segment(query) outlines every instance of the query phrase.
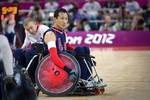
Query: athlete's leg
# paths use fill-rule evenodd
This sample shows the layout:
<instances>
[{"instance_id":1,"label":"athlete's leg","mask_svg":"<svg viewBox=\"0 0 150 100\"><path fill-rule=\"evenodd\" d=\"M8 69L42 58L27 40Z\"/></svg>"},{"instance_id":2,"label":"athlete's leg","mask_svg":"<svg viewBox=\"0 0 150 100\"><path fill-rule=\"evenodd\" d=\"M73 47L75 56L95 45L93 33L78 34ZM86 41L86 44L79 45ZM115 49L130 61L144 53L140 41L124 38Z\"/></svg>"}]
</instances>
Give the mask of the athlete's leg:
<instances>
[{"instance_id":1,"label":"athlete's leg","mask_svg":"<svg viewBox=\"0 0 150 100\"><path fill-rule=\"evenodd\" d=\"M85 60L83 59L87 60L87 58L82 59L84 58L81 57L80 56L80 55L84 56L82 55L88 55L86 56L90 55L90 51L88 47L77 47L76 46L75 51L77 54L76 55L76 59L77 59L79 63L81 68L80 67L81 71L81 78L86 80L87 79L89 78L91 74L90 73L85 62L83 61ZM89 67L91 67L90 65ZM88 63L88 65L89 65L89 64Z\"/></svg>"},{"instance_id":2,"label":"athlete's leg","mask_svg":"<svg viewBox=\"0 0 150 100\"><path fill-rule=\"evenodd\" d=\"M14 50L13 54L14 54L15 59L17 63L17 65L21 66L22 67L26 67L27 66L26 61L25 54L25 50L24 49L16 48L18 49Z\"/></svg>"},{"instance_id":3,"label":"athlete's leg","mask_svg":"<svg viewBox=\"0 0 150 100\"><path fill-rule=\"evenodd\" d=\"M0 47L0 51L2 58L1 58L4 64L4 68L6 73L6 75L11 76L13 75L13 57L11 49L8 41L6 37L2 35L0 35L0 41L1 39Z\"/></svg>"}]
</instances>

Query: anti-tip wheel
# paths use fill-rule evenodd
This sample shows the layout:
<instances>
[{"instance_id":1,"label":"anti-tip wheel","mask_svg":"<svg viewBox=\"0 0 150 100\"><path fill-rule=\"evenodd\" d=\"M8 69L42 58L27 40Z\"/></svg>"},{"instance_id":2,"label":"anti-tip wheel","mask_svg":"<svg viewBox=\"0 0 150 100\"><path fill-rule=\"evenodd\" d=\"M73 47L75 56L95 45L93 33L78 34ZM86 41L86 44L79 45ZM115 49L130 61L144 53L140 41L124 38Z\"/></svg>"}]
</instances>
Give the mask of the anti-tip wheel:
<instances>
[{"instance_id":1,"label":"anti-tip wheel","mask_svg":"<svg viewBox=\"0 0 150 100\"><path fill-rule=\"evenodd\" d=\"M104 94L105 90L105 88L100 88L102 89L97 88L95 89L95 93L96 95L100 95Z\"/></svg>"}]
</instances>

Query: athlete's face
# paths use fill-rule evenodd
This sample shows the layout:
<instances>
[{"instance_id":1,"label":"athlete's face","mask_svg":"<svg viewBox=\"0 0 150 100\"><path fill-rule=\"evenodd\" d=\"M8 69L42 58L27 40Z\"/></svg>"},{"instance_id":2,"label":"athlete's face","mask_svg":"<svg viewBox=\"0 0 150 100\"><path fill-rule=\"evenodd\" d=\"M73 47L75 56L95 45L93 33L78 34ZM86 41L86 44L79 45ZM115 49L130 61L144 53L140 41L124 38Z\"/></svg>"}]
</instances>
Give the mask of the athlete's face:
<instances>
[{"instance_id":1,"label":"athlete's face","mask_svg":"<svg viewBox=\"0 0 150 100\"><path fill-rule=\"evenodd\" d=\"M57 24L57 26L61 29L66 29L68 26L68 17L67 13L63 13L61 12L59 13L57 18L55 18L55 24Z\"/></svg>"},{"instance_id":2,"label":"athlete's face","mask_svg":"<svg viewBox=\"0 0 150 100\"><path fill-rule=\"evenodd\" d=\"M24 27L30 34L35 35L37 32L37 26L34 22L30 22L25 26Z\"/></svg>"}]
</instances>

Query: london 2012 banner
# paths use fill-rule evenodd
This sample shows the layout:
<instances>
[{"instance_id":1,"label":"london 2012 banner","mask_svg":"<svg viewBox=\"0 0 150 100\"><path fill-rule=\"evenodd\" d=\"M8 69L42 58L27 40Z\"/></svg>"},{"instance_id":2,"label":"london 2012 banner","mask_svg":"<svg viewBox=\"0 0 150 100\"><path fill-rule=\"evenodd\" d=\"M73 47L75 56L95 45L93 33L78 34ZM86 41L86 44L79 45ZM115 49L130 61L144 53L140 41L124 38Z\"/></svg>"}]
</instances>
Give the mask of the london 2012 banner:
<instances>
[{"instance_id":1,"label":"london 2012 banner","mask_svg":"<svg viewBox=\"0 0 150 100\"><path fill-rule=\"evenodd\" d=\"M121 31L117 32L78 32L68 33L67 42L74 45L78 46L78 45L82 46L99 47L118 47L135 46L143 46L150 47L150 32L148 31L143 31L145 32L139 31Z\"/></svg>"}]
</instances>

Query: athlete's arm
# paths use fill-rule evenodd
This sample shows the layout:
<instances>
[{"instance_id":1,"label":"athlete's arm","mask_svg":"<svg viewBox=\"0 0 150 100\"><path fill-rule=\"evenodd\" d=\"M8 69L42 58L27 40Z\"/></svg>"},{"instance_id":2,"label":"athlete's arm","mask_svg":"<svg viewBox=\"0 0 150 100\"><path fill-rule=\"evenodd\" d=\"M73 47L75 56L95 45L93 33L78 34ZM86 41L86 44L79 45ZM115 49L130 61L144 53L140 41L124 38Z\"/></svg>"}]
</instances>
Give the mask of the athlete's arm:
<instances>
[{"instance_id":1,"label":"athlete's arm","mask_svg":"<svg viewBox=\"0 0 150 100\"><path fill-rule=\"evenodd\" d=\"M57 51L56 44L56 40L55 33L51 32L47 32L44 37L44 42L47 44L49 53L50 53L50 57L51 59L54 63L54 64L63 69L64 69L64 65L65 66L61 59L59 57Z\"/></svg>"},{"instance_id":2,"label":"athlete's arm","mask_svg":"<svg viewBox=\"0 0 150 100\"><path fill-rule=\"evenodd\" d=\"M30 43L30 39L29 41L28 36L29 32L28 34L27 30L25 30L25 36L26 34L24 42L21 48L23 49L27 47Z\"/></svg>"}]
</instances>

